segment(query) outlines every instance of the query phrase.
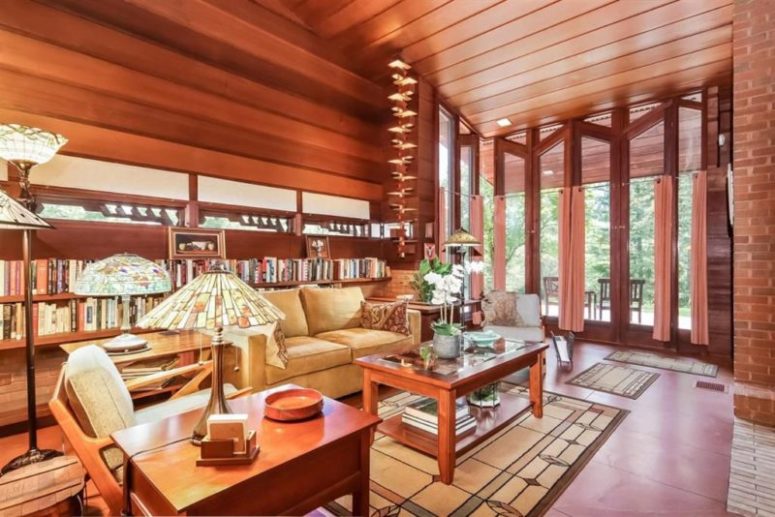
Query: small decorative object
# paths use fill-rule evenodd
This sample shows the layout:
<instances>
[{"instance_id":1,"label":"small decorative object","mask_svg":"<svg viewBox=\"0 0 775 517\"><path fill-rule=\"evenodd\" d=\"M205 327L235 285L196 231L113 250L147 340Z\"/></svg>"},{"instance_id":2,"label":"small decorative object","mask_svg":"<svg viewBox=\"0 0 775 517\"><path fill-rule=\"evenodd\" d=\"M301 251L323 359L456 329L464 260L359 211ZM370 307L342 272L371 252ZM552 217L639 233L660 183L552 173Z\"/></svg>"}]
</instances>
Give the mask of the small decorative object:
<instances>
[{"instance_id":1,"label":"small decorative object","mask_svg":"<svg viewBox=\"0 0 775 517\"><path fill-rule=\"evenodd\" d=\"M433 347L429 344L422 344L419 349L419 353L423 363L423 368L426 370L432 370L435 362L435 353Z\"/></svg>"},{"instance_id":2,"label":"small decorative object","mask_svg":"<svg viewBox=\"0 0 775 517\"><path fill-rule=\"evenodd\" d=\"M462 345L462 336L461 325L453 322L454 309L453 304L459 301L458 297L463 287L464 268L459 265L452 265L448 274L442 274L430 272L424 276L424 280L433 286L431 301L434 305L441 305L441 313L439 319L431 325L434 331L433 345L437 357L443 359L451 359L459 357Z\"/></svg>"},{"instance_id":3,"label":"small decorative object","mask_svg":"<svg viewBox=\"0 0 775 517\"><path fill-rule=\"evenodd\" d=\"M266 405L265 410L265 416L273 420L282 421L295 421L307 419L318 415L322 410L324 402L322 394L317 390L306 388L294 388L276 392L267 396L265 400Z\"/></svg>"},{"instance_id":4,"label":"small decorative object","mask_svg":"<svg viewBox=\"0 0 775 517\"><path fill-rule=\"evenodd\" d=\"M427 260L431 260L436 258L436 247L434 243L424 243L424 259Z\"/></svg>"},{"instance_id":5,"label":"small decorative object","mask_svg":"<svg viewBox=\"0 0 775 517\"><path fill-rule=\"evenodd\" d=\"M486 330L479 332L468 332L464 334L465 338L471 341L476 348L482 348L492 350L495 348L495 344L501 337L500 335L490 330Z\"/></svg>"},{"instance_id":6,"label":"small decorative object","mask_svg":"<svg viewBox=\"0 0 775 517\"><path fill-rule=\"evenodd\" d=\"M329 238L326 236L306 236L306 250L308 258L320 258L327 259L331 258Z\"/></svg>"},{"instance_id":7,"label":"small decorative object","mask_svg":"<svg viewBox=\"0 0 775 517\"><path fill-rule=\"evenodd\" d=\"M213 230L182 228L169 228L169 259L195 259L226 258L225 243L225 234L223 230Z\"/></svg>"},{"instance_id":8,"label":"small decorative object","mask_svg":"<svg viewBox=\"0 0 775 517\"><path fill-rule=\"evenodd\" d=\"M51 225L35 214L36 202L30 191L30 171L35 166L50 161L68 140L61 135L37 128L13 124L1 124L0 129L0 157L18 170L21 190L19 203L0 190L0 228L22 232L22 248L24 299L24 328L26 373L28 448L24 454L13 459L0 470L0 475L19 468L46 460L62 454L58 451L47 449L37 449L37 423L35 369L35 349L33 332L32 253L33 231L41 229L52 229Z\"/></svg>"},{"instance_id":9,"label":"small decorative object","mask_svg":"<svg viewBox=\"0 0 775 517\"><path fill-rule=\"evenodd\" d=\"M208 433L204 440L234 440L234 445L233 450L234 454L244 454L246 451L247 439L249 432L247 425L248 421L248 414L219 414L210 416L207 423Z\"/></svg>"},{"instance_id":10,"label":"small decorative object","mask_svg":"<svg viewBox=\"0 0 775 517\"><path fill-rule=\"evenodd\" d=\"M500 403L499 390L499 383L496 382L483 387L470 393L467 397L469 404L483 408L490 408L498 406Z\"/></svg>"},{"instance_id":11,"label":"small decorative object","mask_svg":"<svg viewBox=\"0 0 775 517\"><path fill-rule=\"evenodd\" d=\"M407 252L406 246L407 230L405 223L413 224L414 220L405 220L406 214L416 210L407 206L409 197L415 198L416 194L412 183L418 178L408 172L414 156L414 150L418 145L409 141L410 135L414 127L414 119L417 113L409 107L418 81L407 74L412 67L400 59L395 59L388 64L396 91L388 97L392 104L391 110L396 120L396 124L388 128L391 135L391 143L396 152L396 156L388 161L393 167L391 173L395 183L393 189L387 194L391 197L390 207L395 211L399 229L397 237L397 250L400 257L404 258Z\"/></svg>"},{"instance_id":12,"label":"small decorative object","mask_svg":"<svg viewBox=\"0 0 775 517\"><path fill-rule=\"evenodd\" d=\"M129 353L147 349L147 340L130 333L130 297L166 293L172 289L171 281L167 272L154 262L133 254L117 254L88 265L78 279L73 289L74 294L86 296L121 296L123 309L120 335L102 345L109 354Z\"/></svg>"},{"instance_id":13,"label":"small decorative object","mask_svg":"<svg viewBox=\"0 0 775 517\"><path fill-rule=\"evenodd\" d=\"M283 313L233 273L228 271L221 265L202 274L166 299L144 316L138 323L138 327L182 330L187 329L206 329L214 331L211 343L213 361L212 374L212 386L209 401L201 418L193 430L192 441L195 445L200 445L207 432L207 421L210 416L216 414L227 414L231 412L226 401L223 390L223 349L227 344L223 338L223 328L233 326L244 328L253 327L275 322L285 317Z\"/></svg>"}]
</instances>

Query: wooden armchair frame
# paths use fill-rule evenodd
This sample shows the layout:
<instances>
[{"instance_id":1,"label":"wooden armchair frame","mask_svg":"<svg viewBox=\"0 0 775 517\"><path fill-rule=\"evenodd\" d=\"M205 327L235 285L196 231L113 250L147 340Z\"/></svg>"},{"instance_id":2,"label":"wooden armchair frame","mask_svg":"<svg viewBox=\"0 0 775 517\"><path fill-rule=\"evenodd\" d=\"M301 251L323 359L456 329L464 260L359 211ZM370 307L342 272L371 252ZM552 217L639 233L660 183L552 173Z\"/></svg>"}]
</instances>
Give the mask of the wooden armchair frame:
<instances>
[{"instance_id":1,"label":"wooden armchair frame","mask_svg":"<svg viewBox=\"0 0 775 517\"><path fill-rule=\"evenodd\" d=\"M83 431L74 414L68 400L65 387L65 374L67 362L62 367L49 407L65 438L82 463L113 515L120 515L123 507L123 489L103 459L101 451L115 445L111 437L95 438ZM173 394L171 398L180 398L202 389L202 384L212 374L212 362L208 361L201 364L192 364L134 379L125 383L130 393L173 377L194 374L188 382ZM234 398L249 393L252 388L245 388L233 393L226 398Z\"/></svg>"}]
</instances>

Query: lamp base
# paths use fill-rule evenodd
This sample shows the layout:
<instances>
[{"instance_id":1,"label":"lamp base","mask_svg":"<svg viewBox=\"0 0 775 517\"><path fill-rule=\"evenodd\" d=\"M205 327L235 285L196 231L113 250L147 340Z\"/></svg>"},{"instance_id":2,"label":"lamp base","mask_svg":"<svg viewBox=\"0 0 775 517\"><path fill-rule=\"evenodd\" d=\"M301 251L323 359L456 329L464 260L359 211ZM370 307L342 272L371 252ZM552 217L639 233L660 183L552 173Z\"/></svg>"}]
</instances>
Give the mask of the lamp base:
<instances>
[{"instance_id":1,"label":"lamp base","mask_svg":"<svg viewBox=\"0 0 775 517\"><path fill-rule=\"evenodd\" d=\"M142 350L147 347L147 340L141 337L126 332L102 344L102 346L107 353L125 353Z\"/></svg>"},{"instance_id":2,"label":"lamp base","mask_svg":"<svg viewBox=\"0 0 775 517\"><path fill-rule=\"evenodd\" d=\"M42 462L63 455L63 452L55 450L45 449L30 449L25 453L13 459L0 470L0 475L4 475L14 470L33 464Z\"/></svg>"}]
</instances>

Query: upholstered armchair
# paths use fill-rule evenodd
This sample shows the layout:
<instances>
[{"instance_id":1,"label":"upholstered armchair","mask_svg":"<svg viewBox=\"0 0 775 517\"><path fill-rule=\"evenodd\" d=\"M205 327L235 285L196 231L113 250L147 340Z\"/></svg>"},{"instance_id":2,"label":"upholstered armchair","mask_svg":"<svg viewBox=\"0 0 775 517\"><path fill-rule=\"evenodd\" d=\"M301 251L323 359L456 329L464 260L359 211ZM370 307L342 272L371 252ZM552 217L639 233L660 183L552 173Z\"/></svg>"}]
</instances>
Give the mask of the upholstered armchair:
<instances>
[{"instance_id":1,"label":"upholstered armchair","mask_svg":"<svg viewBox=\"0 0 775 517\"><path fill-rule=\"evenodd\" d=\"M82 463L113 515L120 515L122 508L123 454L114 445L110 435L114 432L132 426L154 421L206 405L210 389L200 389L204 381L209 378L212 370L211 362L184 366L124 382L116 366L102 348L92 345L75 350L62 367L53 397L49 404L52 413L70 446ZM166 380L179 376L191 378L168 401L135 411L131 393ZM250 388L238 391L228 384L225 389L228 399L249 392Z\"/></svg>"},{"instance_id":2,"label":"upholstered armchair","mask_svg":"<svg viewBox=\"0 0 775 517\"><path fill-rule=\"evenodd\" d=\"M484 316L484 327L508 339L541 342L545 341L545 326L540 310L540 300L538 294L521 294L504 291L490 291L482 301L482 309Z\"/></svg>"}]
</instances>

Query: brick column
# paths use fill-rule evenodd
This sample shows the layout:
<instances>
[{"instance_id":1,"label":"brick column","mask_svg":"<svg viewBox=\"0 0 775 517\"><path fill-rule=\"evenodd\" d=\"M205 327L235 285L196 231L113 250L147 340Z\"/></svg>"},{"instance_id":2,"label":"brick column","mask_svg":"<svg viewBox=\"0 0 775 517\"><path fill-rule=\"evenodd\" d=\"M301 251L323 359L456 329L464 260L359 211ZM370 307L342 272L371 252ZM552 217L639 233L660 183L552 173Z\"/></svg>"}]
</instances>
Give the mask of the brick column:
<instances>
[{"instance_id":1,"label":"brick column","mask_svg":"<svg viewBox=\"0 0 775 517\"><path fill-rule=\"evenodd\" d=\"M733 92L734 186L734 333L735 414L739 417L775 426L775 301L775 0L736 0L733 24L734 87Z\"/></svg>"}]
</instances>

